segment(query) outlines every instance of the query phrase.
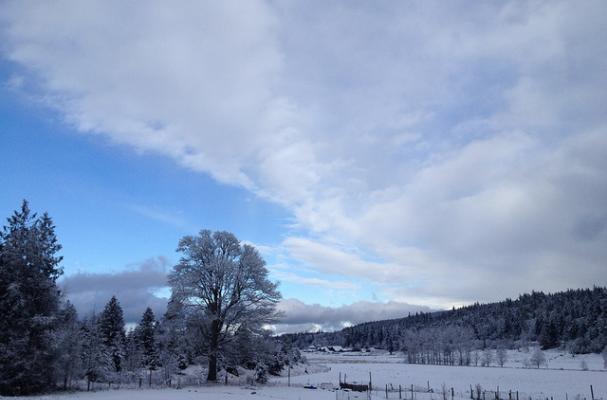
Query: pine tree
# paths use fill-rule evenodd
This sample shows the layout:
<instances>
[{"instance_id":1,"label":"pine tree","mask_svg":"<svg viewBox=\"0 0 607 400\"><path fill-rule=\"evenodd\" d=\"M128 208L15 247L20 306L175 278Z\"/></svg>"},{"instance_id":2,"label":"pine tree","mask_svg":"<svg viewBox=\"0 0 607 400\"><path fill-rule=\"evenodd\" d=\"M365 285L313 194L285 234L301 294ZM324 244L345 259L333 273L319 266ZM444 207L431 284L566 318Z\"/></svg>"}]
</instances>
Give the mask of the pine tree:
<instances>
[{"instance_id":1,"label":"pine tree","mask_svg":"<svg viewBox=\"0 0 607 400\"><path fill-rule=\"evenodd\" d=\"M11 216L0 234L0 309L2 316L0 320L0 394L27 394L43 390L55 384L53 365L58 357L54 349L54 332L56 328L56 317L59 307L59 291L55 282L62 272L59 264L63 258L57 255L61 248L55 235L53 222L46 213L39 217L30 211L28 202L24 200L20 209Z\"/></svg>"},{"instance_id":2,"label":"pine tree","mask_svg":"<svg viewBox=\"0 0 607 400\"><path fill-rule=\"evenodd\" d=\"M99 319L99 329L101 342L112 361L114 371L119 373L122 369L122 363L125 356L124 353L125 335L123 311L117 299L114 295L106 305Z\"/></svg>"},{"instance_id":3,"label":"pine tree","mask_svg":"<svg viewBox=\"0 0 607 400\"><path fill-rule=\"evenodd\" d=\"M545 323L542 328L540 333L539 340L542 350L547 350L558 346L559 342L558 337L558 333L555 325L553 321L548 322L550 323Z\"/></svg>"},{"instance_id":4,"label":"pine tree","mask_svg":"<svg viewBox=\"0 0 607 400\"><path fill-rule=\"evenodd\" d=\"M149 370L149 386L151 386L152 371L158 367L159 359L155 336L156 326L155 315L149 306L144 313L138 329L139 342L142 349L142 366Z\"/></svg>"}]
</instances>

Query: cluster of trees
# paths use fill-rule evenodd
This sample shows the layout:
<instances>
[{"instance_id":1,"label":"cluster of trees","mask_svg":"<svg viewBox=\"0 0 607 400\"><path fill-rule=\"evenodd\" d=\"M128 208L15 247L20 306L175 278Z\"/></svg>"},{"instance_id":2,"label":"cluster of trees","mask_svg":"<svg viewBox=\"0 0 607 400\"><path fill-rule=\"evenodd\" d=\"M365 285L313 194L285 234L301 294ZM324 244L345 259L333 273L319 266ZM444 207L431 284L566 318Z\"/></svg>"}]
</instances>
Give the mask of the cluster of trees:
<instances>
[{"instance_id":1,"label":"cluster of trees","mask_svg":"<svg viewBox=\"0 0 607 400\"><path fill-rule=\"evenodd\" d=\"M163 317L157 320L151 308L146 309L137 325L126 331L123 312L118 299L114 296L109 301L101 314L78 321L74 307L68 302L59 314L56 373L64 388L70 388L74 379L86 379L88 389L93 382L120 383L144 381L151 386L153 377L155 382L171 386L173 377L180 374L190 365L203 363L209 359L208 343L199 320L185 318L182 305L172 301ZM221 348L215 363L218 368L236 375L239 367L253 370L257 382L265 382L268 374L278 374L287 364L301 361L301 353L267 334L258 335L243 327L233 335L231 341Z\"/></svg>"},{"instance_id":2,"label":"cluster of trees","mask_svg":"<svg viewBox=\"0 0 607 400\"><path fill-rule=\"evenodd\" d=\"M287 365L301 361L301 355L291 342L271 337L264 327L276 318L275 305L280 298L277 285L269 280L265 262L254 247L241 244L235 236L227 232L201 231L199 235L183 237L177 249L183 255L169 277L172 294L165 313L159 320L148 307L135 328L126 330L123 311L117 298L112 296L100 314L79 319L75 307L64 299L57 285L57 279L62 275L60 249L52 219L46 213L39 217L30 211L28 203L24 201L21 208L12 215L0 235L0 395L28 394L60 387L69 388L75 381L98 382L141 382L144 378L150 385L153 376L170 385L171 377L193 364L207 363L207 380L216 381L220 369L237 375L239 368L251 369L257 382L265 382L268 374L277 374Z\"/></svg>"},{"instance_id":3,"label":"cluster of trees","mask_svg":"<svg viewBox=\"0 0 607 400\"><path fill-rule=\"evenodd\" d=\"M486 304L477 304L447 311L428 313L420 313L399 319L363 323L332 333L313 333L287 335L294 344L302 348L312 345L336 344L356 349L371 347L386 349L390 351L404 351L407 362L458 365L477 364L482 357L475 361L475 350L526 348L532 343L539 343L542 350L559 347L568 349L572 353L602 352L607 347L607 288L595 287L591 289L581 289L549 294L538 292L522 295L518 299Z\"/></svg>"}]
</instances>

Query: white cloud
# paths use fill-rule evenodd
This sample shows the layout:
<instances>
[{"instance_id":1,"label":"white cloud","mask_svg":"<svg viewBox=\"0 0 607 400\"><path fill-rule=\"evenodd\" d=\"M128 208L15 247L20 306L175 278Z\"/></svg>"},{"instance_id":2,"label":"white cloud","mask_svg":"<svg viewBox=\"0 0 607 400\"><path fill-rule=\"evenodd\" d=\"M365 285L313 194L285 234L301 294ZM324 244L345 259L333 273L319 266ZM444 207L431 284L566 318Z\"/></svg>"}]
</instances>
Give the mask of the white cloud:
<instances>
[{"instance_id":1,"label":"white cloud","mask_svg":"<svg viewBox=\"0 0 607 400\"><path fill-rule=\"evenodd\" d=\"M301 331L316 331L320 330L327 331L337 330L361 322L405 317L411 313L432 311L427 307L409 304L402 302L389 302L385 303L362 301L337 307L327 307L316 304L307 304L295 299L290 298L284 300L278 304L278 309L284 313L284 318L273 327L277 333Z\"/></svg>"},{"instance_id":2,"label":"white cloud","mask_svg":"<svg viewBox=\"0 0 607 400\"><path fill-rule=\"evenodd\" d=\"M550 290L607 283L602 263L607 258L606 201L607 122L605 118L607 45L602 17L607 11L605 2L486 3L471 9L460 4L435 2L378 5L333 3L314 8L305 3L225 2L217 4L183 3L177 8L158 1L142 7L102 1L41 3L7 2L0 13L3 54L22 69L23 91L36 87L36 93L82 132L100 134L140 151L164 154L185 167L210 174L221 182L240 185L291 210L295 232L282 243L293 258L318 271L376 281L395 299L422 299L442 304L513 296L532 288Z\"/></svg>"}]
</instances>

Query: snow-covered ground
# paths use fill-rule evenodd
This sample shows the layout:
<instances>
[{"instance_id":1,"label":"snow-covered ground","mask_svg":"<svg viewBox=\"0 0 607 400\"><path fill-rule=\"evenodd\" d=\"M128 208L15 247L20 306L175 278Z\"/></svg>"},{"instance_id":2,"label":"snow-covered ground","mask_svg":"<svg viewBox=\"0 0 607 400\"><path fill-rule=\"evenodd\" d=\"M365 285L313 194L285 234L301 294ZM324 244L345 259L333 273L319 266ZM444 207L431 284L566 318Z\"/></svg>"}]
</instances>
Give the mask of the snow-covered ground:
<instances>
[{"instance_id":1,"label":"snow-covered ground","mask_svg":"<svg viewBox=\"0 0 607 400\"><path fill-rule=\"evenodd\" d=\"M459 397L468 398L470 387L480 384L484 390L495 391L498 385L503 398L511 389L514 393L519 390L520 398L548 398L552 396L556 399L574 398L578 394L583 398L591 398L590 385L594 388L595 398L607 399L607 372L603 368L603 359L596 354L572 356L558 351L546 351L547 365L539 369L522 367L529 354L525 352L509 351L509 361L504 368L496 367L471 367L420 365L404 364L402 355L377 352L373 353L306 353L310 365L321 364L331 369L325 372L311 373L290 377L293 384L309 384L318 385L323 382L338 382L340 374L347 377L348 382L368 383L371 372L374 388L384 390L386 383L397 389L399 384L404 388L409 388L412 383L417 390L422 390L428 386L436 393L442 390L443 385L448 388L453 387ZM588 371L581 370L582 359L588 366ZM283 377L276 379L280 382L286 381Z\"/></svg>"},{"instance_id":2,"label":"snow-covered ground","mask_svg":"<svg viewBox=\"0 0 607 400\"><path fill-rule=\"evenodd\" d=\"M404 364L402 354L390 355L380 351L369 353L305 353L309 364L296 366L291 372L291 387L287 386L287 373L285 369L282 377L273 377L267 385L255 387L246 386L245 373L239 378L231 377L229 386L217 385L191 386L180 389L149 389L102 390L92 393L82 392L32 397L31 400L163 400L167 399L184 400L224 399L229 400L281 399L314 400L355 398L355 393L344 393L320 389L321 386L337 386L340 374L350 383L368 383L370 372L375 390L373 400L385 398L385 384L397 390L400 384L403 389L403 398L411 399L410 388L414 384L415 400L443 400L442 389L453 387L457 399L469 399L470 386L481 385L483 390L494 391L499 387L502 399L508 399L508 390L512 391L514 400L518 390L520 400L555 398L554 400L575 400L578 394L579 400L591 398L590 385L594 388L594 399L607 400L607 372L603 368L602 358L595 354L574 356L558 351L545 352L549 366L538 369L522 368L530 353L514 351L508 353L509 360L505 367L459 367ZM191 367L187 373L192 377L204 378L204 370L198 367ZM589 371L580 370L582 359L587 364ZM389 392L389 398L398 399L398 392ZM318 390L304 389L307 385L318 386ZM486 400L493 400L495 395L489 392ZM429 384L432 393L426 392Z\"/></svg>"},{"instance_id":3,"label":"snow-covered ground","mask_svg":"<svg viewBox=\"0 0 607 400\"><path fill-rule=\"evenodd\" d=\"M333 400L337 397L334 392L318 390L312 390L296 387L268 386L252 388L233 386L224 386L218 385L187 388L179 390L175 389L123 390L108 390L93 392L81 392L68 394L46 395L26 398L32 400L158 400L272 400L284 399L307 400Z\"/></svg>"},{"instance_id":4,"label":"snow-covered ground","mask_svg":"<svg viewBox=\"0 0 607 400\"><path fill-rule=\"evenodd\" d=\"M391 355L387 352L380 350L369 352L346 352L338 353L322 352L304 353L309 362L315 364L322 363L404 363L404 357L402 353L396 352ZM589 370L604 370L603 365L603 359L601 355L597 354L572 355L566 352L557 350L549 350L544 352L548 364L541 368L560 369L582 369L582 361L584 361ZM508 359L504 366L514 368L521 368L525 367L525 361L529 359L532 349L528 351L510 350L506 351Z\"/></svg>"}]
</instances>

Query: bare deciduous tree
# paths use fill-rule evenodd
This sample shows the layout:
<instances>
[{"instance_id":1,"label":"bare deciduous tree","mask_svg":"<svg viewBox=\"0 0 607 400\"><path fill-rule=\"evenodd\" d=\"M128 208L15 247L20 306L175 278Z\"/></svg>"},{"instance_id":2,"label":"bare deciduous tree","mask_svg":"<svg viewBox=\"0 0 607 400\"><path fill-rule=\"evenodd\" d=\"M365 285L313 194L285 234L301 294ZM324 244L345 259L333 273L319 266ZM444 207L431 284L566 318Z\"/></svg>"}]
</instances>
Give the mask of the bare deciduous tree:
<instances>
[{"instance_id":1,"label":"bare deciduous tree","mask_svg":"<svg viewBox=\"0 0 607 400\"><path fill-rule=\"evenodd\" d=\"M535 366L538 368L543 364L546 362L545 356L543 351L539 348L536 348L533 352L529 360L530 364Z\"/></svg>"},{"instance_id":2,"label":"bare deciduous tree","mask_svg":"<svg viewBox=\"0 0 607 400\"><path fill-rule=\"evenodd\" d=\"M496 358L498 363L500 367L503 367L505 363L507 360L507 351L503 348L498 348L496 351Z\"/></svg>"},{"instance_id":3,"label":"bare deciduous tree","mask_svg":"<svg viewBox=\"0 0 607 400\"><path fill-rule=\"evenodd\" d=\"M173 298L199 317L201 334L204 340L208 361L208 370L207 381L217 381L217 361L239 327L244 325L250 330L259 329L265 324L273 321L276 316L275 306L281 297L276 284L269 280L265 262L254 247L247 245L242 245L234 235L228 232L213 232L205 229L196 236L186 236L180 240L178 250L183 255L169 277Z\"/></svg>"}]
</instances>

